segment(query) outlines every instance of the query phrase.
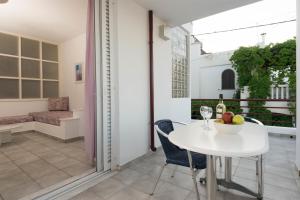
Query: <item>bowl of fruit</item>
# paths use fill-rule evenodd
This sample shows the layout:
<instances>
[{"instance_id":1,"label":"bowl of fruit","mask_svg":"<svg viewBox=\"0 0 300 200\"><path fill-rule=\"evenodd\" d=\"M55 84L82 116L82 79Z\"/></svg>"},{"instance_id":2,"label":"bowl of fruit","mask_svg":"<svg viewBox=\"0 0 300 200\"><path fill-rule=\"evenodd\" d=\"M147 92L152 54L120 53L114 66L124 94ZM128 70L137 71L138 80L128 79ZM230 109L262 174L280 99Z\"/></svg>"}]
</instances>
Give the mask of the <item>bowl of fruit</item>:
<instances>
[{"instance_id":1,"label":"bowl of fruit","mask_svg":"<svg viewBox=\"0 0 300 200\"><path fill-rule=\"evenodd\" d=\"M231 134L236 134L242 129L244 122L245 121L243 116L239 115L234 115L234 113L230 112L226 112L222 115L222 119L217 119L214 121L214 125L218 133Z\"/></svg>"}]
</instances>

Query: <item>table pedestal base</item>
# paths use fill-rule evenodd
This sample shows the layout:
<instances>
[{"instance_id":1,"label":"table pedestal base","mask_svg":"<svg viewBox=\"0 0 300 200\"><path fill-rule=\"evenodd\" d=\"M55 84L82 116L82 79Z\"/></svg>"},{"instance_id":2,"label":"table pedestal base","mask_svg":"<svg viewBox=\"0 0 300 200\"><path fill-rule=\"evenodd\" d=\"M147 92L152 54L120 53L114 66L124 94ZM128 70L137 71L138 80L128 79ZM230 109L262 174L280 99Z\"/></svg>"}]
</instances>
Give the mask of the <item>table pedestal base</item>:
<instances>
[{"instance_id":1,"label":"table pedestal base","mask_svg":"<svg viewBox=\"0 0 300 200\"><path fill-rule=\"evenodd\" d=\"M215 200L216 198L217 186L216 169L215 160L215 156L207 155L207 167L206 171L207 177L207 199L210 200Z\"/></svg>"},{"instance_id":2,"label":"table pedestal base","mask_svg":"<svg viewBox=\"0 0 300 200\"><path fill-rule=\"evenodd\" d=\"M200 178L200 182L203 183L207 183L207 187L208 197L209 200L214 200L216 195L212 193L216 192L216 185L214 184L214 180L216 180L217 185L223 186L225 188L229 189L233 189L244 193L255 197L260 200L263 199L263 160L262 156L258 156L257 169L256 168L258 179L258 193L255 192L239 184L232 181L232 158L225 157L225 178L223 179L216 179L215 176L215 170L214 157L212 156L208 156L207 163L207 178Z\"/></svg>"},{"instance_id":3,"label":"table pedestal base","mask_svg":"<svg viewBox=\"0 0 300 200\"><path fill-rule=\"evenodd\" d=\"M217 182L217 184L224 187L228 189L233 189L244 193L255 197L260 200L264 198L263 197L257 193L237 183L230 181L232 182L228 182L224 179L218 179Z\"/></svg>"}]
</instances>

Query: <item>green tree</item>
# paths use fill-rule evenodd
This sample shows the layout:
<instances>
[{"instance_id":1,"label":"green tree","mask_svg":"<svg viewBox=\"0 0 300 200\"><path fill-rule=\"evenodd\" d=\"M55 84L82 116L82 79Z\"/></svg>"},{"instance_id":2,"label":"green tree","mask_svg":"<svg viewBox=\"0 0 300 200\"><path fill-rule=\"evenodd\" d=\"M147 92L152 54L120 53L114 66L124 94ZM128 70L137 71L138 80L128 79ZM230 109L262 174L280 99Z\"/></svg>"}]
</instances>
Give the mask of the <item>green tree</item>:
<instances>
[{"instance_id":1,"label":"green tree","mask_svg":"<svg viewBox=\"0 0 300 200\"><path fill-rule=\"evenodd\" d=\"M291 102L289 102L289 109L292 114L295 115L296 109L295 111L296 105L295 106L296 94L296 42L295 38L290 40L285 41L287 42L279 43L274 45L271 50L272 54L272 61L271 65L272 67L272 71L273 71L277 72L277 76L273 77L273 84L277 85L278 84L287 84L289 85L290 93L290 98ZM288 78L287 82L285 81L286 77Z\"/></svg>"},{"instance_id":2,"label":"green tree","mask_svg":"<svg viewBox=\"0 0 300 200\"><path fill-rule=\"evenodd\" d=\"M230 60L232 62L233 68L238 72L238 84L241 90L245 86L249 86L250 95L249 99L266 99L270 94L270 87L272 84L276 85L289 83L290 92L290 99L295 100L296 96L296 41L295 38L285 42L267 46L262 48L257 46L251 47L242 47L234 52ZM272 113L264 108L258 108L265 106L265 101L260 101L256 102L249 102L248 104L250 108L249 115L263 121L267 124L270 124L272 117ZM295 113L295 102L291 102L289 105L291 113Z\"/></svg>"}]
</instances>

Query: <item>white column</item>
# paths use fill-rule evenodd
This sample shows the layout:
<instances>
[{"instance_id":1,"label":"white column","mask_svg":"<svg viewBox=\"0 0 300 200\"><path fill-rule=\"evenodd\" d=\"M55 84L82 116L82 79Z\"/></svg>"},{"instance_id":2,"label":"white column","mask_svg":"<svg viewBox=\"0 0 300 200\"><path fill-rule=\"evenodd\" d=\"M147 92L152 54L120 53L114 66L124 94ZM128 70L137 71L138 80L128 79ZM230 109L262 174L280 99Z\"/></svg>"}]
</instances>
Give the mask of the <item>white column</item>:
<instances>
[{"instance_id":1,"label":"white column","mask_svg":"<svg viewBox=\"0 0 300 200\"><path fill-rule=\"evenodd\" d=\"M281 94L281 99L282 99L286 98L284 96L284 91L285 87L284 86L280 86Z\"/></svg>"},{"instance_id":2,"label":"white column","mask_svg":"<svg viewBox=\"0 0 300 200\"><path fill-rule=\"evenodd\" d=\"M300 105L300 3L298 0L296 4L297 10L297 38L297 70L296 74L297 84L296 83L297 89L295 90L297 90L296 94L297 98L296 101L297 105ZM298 133L298 137L296 137L296 164L298 168L299 173L300 171L300 136ZM300 106L297 106L296 114L297 118L297 122L296 120L297 126L297 131L295 132L299 133L300 130Z\"/></svg>"},{"instance_id":3,"label":"white column","mask_svg":"<svg viewBox=\"0 0 300 200\"><path fill-rule=\"evenodd\" d=\"M248 88L249 88L248 86L244 86L243 90L241 91L240 96L241 99L245 99L249 98L249 92ZM248 102L246 101L240 101L240 106L248 106ZM249 112L249 108L242 108L243 112L243 113L247 113Z\"/></svg>"},{"instance_id":4,"label":"white column","mask_svg":"<svg viewBox=\"0 0 300 200\"><path fill-rule=\"evenodd\" d=\"M271 94L270 99L274 99L274 88L273 90L274 86L271 86Z\"/></svg>"}]
</instances>

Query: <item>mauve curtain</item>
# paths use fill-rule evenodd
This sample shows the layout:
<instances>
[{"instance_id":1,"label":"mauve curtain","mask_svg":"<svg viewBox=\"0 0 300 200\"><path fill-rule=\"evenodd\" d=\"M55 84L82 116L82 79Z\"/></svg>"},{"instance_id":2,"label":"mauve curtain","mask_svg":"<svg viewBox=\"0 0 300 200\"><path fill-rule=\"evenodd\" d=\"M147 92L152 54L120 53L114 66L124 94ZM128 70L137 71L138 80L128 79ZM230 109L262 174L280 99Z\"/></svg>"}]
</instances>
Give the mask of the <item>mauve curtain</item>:
<instances>
[{"instance_id":1,"label":"mauve curtain","mask_svg":"<svg viewBox=\"0 0 300 200\"><path fill-rule=\"evenodd\" d=\"M85 131L85 148L89 159L93 162L95 157L95 152L96 130L96 95L95 60L95 41L94 10L95 7L94 0L88 0L87 24L86 37L86 58L85 65L86 63L85 74Z\"/></svg>"}]
</instances>

